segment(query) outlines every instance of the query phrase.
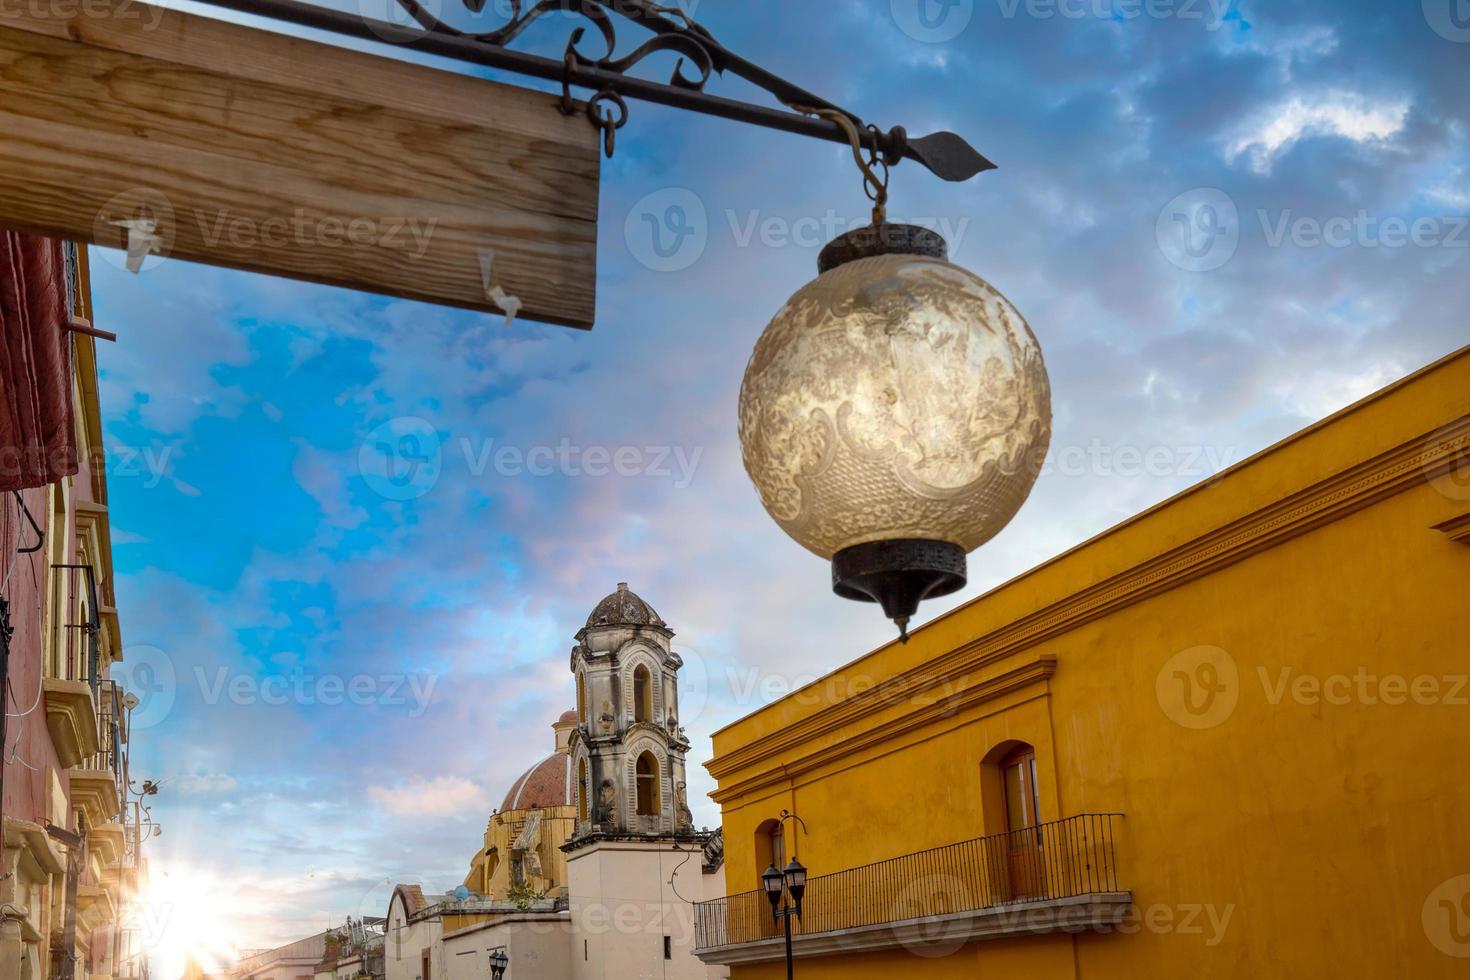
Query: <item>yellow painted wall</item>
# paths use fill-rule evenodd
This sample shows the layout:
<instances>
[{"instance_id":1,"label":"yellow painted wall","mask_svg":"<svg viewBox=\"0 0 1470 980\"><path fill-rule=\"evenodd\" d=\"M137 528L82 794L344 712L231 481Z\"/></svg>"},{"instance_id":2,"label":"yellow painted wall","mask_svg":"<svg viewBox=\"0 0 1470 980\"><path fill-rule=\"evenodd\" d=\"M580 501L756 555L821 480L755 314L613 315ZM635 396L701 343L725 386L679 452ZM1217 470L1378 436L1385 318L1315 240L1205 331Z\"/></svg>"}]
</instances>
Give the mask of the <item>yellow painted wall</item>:
<instances>
[{"instance_id":1,"label":"yellow painted wall","mask_svg":"<svg viewBox=\"0 0 1470 980\"><path fill-rule=\"evenodd\" d=\"M1117 843L1121 882L1146 920L1120 932L991 940L935 957L905 951L800 961L802 978L881 976L1169 977L1326 976L1435 978L1470 976L1470 877L1470 797L1470 629L1470 546L1433 527L1470 513L1470 353L1468 348L931 623L906 646L889 645L715 734L711 770L719 782L731 892L757 887L754 828L786 807L800 813L811 832L799 838L801 858L815 876L998 831L995 794L982 792L981 760L1010 738L1036 745L1043 820L1087 812L1122 811ZM1196 715L1184 705L1176 670L1193 677L1207 655L1223 665L1223 689L1210 703L1194 688ZM1302 686L1278 696L1282 675L1327 681L1327 697ZM735 980L784 976L784 964L734 968ZM1463 902L1459 934L1449 927L1456 902ZM1360 692L1360 670L1381 679Z\"/></svg>"},{"instance_id":2,"label":"yellow painted wall","mask_svg":"<svg viewBox=\"0 0 1470 980\"><path fill-rule=\"evenodd\" d=\"M512 886L512 847L534 810L496 812L489 818L481 847L472 858L464 884L477 894L498 900L507 900ZM560 848L570 838L575 822L575 808L563 805L539 809L541 821L536 851L540 859L542 875L527 875L527 882L536 892L553 896L564 891L567 881L566 858ZM490 853L493 849L495 856L493 862Z\"/></svg>"}]
</instances>

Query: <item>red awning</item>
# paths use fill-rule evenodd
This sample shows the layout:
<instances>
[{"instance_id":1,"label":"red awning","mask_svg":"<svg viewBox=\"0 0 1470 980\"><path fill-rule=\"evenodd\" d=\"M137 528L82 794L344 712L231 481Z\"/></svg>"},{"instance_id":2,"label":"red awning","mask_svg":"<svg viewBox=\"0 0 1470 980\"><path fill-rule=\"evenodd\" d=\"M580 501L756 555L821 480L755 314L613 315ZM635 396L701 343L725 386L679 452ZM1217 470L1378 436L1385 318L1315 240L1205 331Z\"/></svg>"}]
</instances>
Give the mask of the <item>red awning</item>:
<instances>
[{"instance_id":1,"label":"red awning","mask_svg":"<svg viewBox=\"0 0 1470 980\"><path fill-rule=\"evenodd\" d=\"M62 242L0 229L0 491L40 487L79 471L71 395L70 333L64 328L69 318L69 284Z\"/></svg>"}]
</instances>

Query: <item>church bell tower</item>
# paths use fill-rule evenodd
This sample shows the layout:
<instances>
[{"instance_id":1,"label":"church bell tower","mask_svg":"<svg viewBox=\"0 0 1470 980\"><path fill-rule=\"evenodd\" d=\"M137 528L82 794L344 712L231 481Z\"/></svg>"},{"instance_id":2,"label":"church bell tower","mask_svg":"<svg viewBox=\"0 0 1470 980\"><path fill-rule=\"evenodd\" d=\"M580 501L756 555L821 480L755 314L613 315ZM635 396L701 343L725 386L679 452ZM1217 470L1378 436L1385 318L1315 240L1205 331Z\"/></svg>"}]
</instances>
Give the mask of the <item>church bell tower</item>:
<instances>
[{"instance_id":1,"label":"church bell tower","mask_svg":"<svg viewBox=\"0 0 1470 980\"><path fill-rule=\"evenodd\" d=\"M577 726L569 738L576 803L576 827L569 846L605 837L693 837L695 833L687 800L685 762L689 744L679 724L677 675L683 661L669 646L674 633L655 611L623 582L615 591L599 602L576 637L569 661L576 682Z\"/></svg>"}]
</instances>

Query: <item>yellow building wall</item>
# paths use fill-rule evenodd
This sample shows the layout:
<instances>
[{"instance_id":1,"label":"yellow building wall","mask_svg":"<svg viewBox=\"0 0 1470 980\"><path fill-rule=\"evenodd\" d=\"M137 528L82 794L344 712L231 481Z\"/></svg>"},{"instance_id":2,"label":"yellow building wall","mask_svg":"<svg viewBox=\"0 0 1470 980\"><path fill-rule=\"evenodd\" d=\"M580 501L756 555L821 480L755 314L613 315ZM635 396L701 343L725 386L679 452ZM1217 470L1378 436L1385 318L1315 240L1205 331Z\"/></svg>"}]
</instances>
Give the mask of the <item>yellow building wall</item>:
<instances>
[{"instance_id":1,"label":"yellow building wall","mask_svg":"<svg viewBox=\"0 0 1470 980\"><path fill-rule=\"evenodd\" d=\"M1132 891L1137 916L1124 930L983 941L937 956L906 950L799 961L803 978L882 976L1167 977L1323 976L1470 977L1470 877L1459 894L1452 879L1470 873L1470 770L1465 749L1470 732L1470 544L1434 527L1470 514L1470 356L1467 349L927 625L908 644L885 647L715 734L713 761L726 836L729 891L757 888L756 828L784 808L800 814L811 832L795 831L801 859L815 876L1000 831L1004 803L982 786L982 760L1010 739L1036 746L1042 819L1116 810L1119 884ZM1205 658L1220 667L1214 700L1179 678L1200 679ZM784 976L784 963L734 967L735 980ZM1456 934L1436 895L1466 910Z\"/></svg>"},{"instance_id":2,"label":"yellow building wall","mask_svg":"<svg viewBox=\"0 0 1470 980\"><path fill-rule=\"evenodd\" d=\"M541 820L536 850L542 871L540 875L526 874L526 882L538 893L553 897L564 895L567 882L566 856L560 849L570 838L575 825L575 808L571 806L557 806L531 810L497 812L489 818L481 847L472 859L464 885L477 894L500 901L508 900L512 882L512 845L521 833L533 812L540 812ZM463 926L475 923L466 921Z\"/></svg>"}]
</instances>

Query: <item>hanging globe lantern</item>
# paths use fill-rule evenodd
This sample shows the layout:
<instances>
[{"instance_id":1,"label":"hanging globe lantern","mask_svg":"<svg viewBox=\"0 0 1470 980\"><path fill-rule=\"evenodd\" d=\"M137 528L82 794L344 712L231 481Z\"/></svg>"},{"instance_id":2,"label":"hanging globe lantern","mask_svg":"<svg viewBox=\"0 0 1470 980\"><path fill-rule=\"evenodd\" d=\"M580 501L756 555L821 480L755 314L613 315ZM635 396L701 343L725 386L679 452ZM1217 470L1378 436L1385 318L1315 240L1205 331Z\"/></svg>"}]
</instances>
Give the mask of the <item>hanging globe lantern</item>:
<instances>
[{"instance_id":1,"label":"hanging globe lantern","mask_svg":"<svg viewBox=\"0 0 1470 980\"><path fill-rule=\"evenodd\" d=\"M940 236L923 228L883 223L880 198L873 225L842 236L822 250L818 278L800 289L775 316L758 342L744 375L739 404L739 430L744 464L772 518L798 543L832 563L833 590L842 597L879 603L907 640L907 625L922 600L955 592L966 583L966 555L1005 528L1029 495L1050 442L1050 385L1037 341L1015 306L983 279L947 261L947 245Z\"/></svg>"}]
</instances>

